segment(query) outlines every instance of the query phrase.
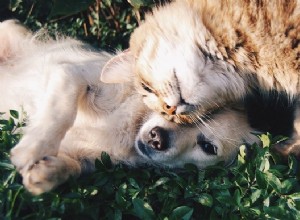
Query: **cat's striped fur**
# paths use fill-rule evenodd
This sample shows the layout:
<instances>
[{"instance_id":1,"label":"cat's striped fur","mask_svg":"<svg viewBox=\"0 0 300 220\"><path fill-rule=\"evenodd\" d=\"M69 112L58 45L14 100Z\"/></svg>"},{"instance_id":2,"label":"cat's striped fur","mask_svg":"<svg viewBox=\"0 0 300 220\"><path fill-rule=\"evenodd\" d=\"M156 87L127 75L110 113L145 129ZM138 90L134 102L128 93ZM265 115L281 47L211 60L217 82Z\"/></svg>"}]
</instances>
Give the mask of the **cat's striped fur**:
<instances>
[{"instance_id":1,"label":"cat's striped fur","mask_svg":"<svg viewBox=\"0 0 300 220\"><path fill-rule=\"evenodd\" d=\"M178 122L195 122L200 120L205 113L233 102L242 98L254 87L258 85L266 90L273 89L286 92L292 99L300 93L300 0L285 1L277 0L272 1L264 0L178 0L172 3L158 8L146 17L145 21L132 35L130 45L130 52L126 53L134 58L134 70L139 91L143 94L145 103L151 108L166 115L171 120ZM106 77L104 73L101 80L108 81L114 81L113 76ZM127 76L130 80L132 75Z\"/></svg>"}]
</instances>

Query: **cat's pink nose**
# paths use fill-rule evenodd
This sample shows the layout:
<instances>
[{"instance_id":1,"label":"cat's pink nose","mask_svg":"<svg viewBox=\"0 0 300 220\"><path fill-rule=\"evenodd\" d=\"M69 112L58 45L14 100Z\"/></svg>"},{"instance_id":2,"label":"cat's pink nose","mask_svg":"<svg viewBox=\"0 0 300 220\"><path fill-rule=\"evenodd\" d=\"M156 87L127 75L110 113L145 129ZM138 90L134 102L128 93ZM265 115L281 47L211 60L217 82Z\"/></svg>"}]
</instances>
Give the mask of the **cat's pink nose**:
<instances>
[{"instance_id":1,"label":"cat's pink nose","mask_svg":"<svg viewBox=\"0 0 300 220\"><path fill-rule=\"evenodd\" d=\"M167 113L169 115L175 115L176 114L177 106L170 106L165 103L163 106L163 108L166 114Z\"/></svg>"}]
</instances>

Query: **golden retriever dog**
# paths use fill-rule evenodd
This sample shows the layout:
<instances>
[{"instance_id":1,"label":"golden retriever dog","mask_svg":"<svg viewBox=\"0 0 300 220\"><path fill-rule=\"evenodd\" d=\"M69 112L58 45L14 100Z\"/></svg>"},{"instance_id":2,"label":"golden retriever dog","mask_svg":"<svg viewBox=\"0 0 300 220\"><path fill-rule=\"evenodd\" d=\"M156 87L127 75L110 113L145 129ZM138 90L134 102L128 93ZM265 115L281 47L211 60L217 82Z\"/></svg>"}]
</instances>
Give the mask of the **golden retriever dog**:
<instances>
[{"instance_id":1,"label":"golden retriever dog","mask_svg":"<svg viewBox=\"0 0 300 220\"><path fill-rule=\"evenodd\" d=\"M67 180L71 176L76 177L85 172L93 171L95 159L100 157L102 152L107 152L115 164L124 163L134 167L140 165L179 168L186 163L193 163L201 169L222 161L229 165L236 156L240 145L244 142L251 142L256 139L251 133L244 113L231 109L225 109L204 119L202 124L195 126L180 125L167 121L163 117L147 108L142 101L141 95L137 93L132 82L128 82L120 84L103 84L99 79L104 66L106 73L114 72L132 71L130 63L124 57L116 62L112 60L105 65L111 58L110 54L97 51L77 40L66 38L54 40L41 32L34 34L13 19L0 23L0 93L1 101L0 112L7 112L11 109L19 110L20 116L26 119L26 126L22 131L23 136L20 141L11 151L11 161L23 177L23 183L29 192L33 194L39 194L50 190Z\"/></svg>"}]
</instances>

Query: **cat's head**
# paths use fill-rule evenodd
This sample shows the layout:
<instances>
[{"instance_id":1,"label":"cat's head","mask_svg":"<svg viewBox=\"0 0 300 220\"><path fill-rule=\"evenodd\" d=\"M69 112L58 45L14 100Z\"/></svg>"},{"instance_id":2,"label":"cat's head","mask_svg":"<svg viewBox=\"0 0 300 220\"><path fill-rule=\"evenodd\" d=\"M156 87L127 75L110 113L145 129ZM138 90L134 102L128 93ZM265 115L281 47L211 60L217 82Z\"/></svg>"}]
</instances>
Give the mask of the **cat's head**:
<instances>
[{"instance_id":1,"label":"cat's head","mask_svg":"<svg viewBox=\"0 0 300 220\"><path fill-rule=\"evenodd\" d=\"M121 72L117 75L107 71L112 65L108 68L105 68L100 79L105 82L118 82L121 80L135 80L137 91L143 95L145 104L150 108L164 115L168 119L178 123L193 122L198 122L200 116L223 106L234 99L239 90L244 90L243 83L239 76L232 78L235 69L224 61L215 41L202 22L200 21L198 12L180 1L177 1L177 7L173 4L162 7L154 11L153 15L148 15L144 23L138 28L134 32L131 37L130 44L130 49L116 58L124 57L132 62L131 67L132 71L126 72ZM228 87L235 87L229 90Z\"/></svg>"}]
</instances>

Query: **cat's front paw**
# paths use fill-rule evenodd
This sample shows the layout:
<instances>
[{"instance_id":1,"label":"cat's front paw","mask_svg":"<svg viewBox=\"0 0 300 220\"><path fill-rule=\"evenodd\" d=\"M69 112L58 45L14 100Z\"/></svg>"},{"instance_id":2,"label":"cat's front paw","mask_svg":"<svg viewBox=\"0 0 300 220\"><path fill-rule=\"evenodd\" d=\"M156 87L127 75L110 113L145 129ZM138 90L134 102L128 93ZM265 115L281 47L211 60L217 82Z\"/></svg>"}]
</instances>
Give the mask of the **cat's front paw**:
<instances>
[{"instance_id":1,"label":"cat's front paw","mask_svg":"<svg viewBox=\"0 0 300 220\"><path fill-rule=\"evenodd\" d=\"M33 165L27 170L21 173L23 177L23 183L27 190L34 195L38 195L51 190L60 184L64 182L70 177L72 168L69 169L67 164L64 159L57 157L52 156L48 156L39 161Z\"/></svg>"}]
</instances>

